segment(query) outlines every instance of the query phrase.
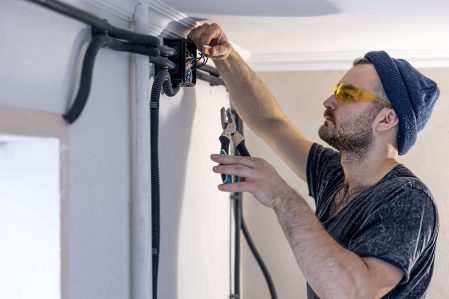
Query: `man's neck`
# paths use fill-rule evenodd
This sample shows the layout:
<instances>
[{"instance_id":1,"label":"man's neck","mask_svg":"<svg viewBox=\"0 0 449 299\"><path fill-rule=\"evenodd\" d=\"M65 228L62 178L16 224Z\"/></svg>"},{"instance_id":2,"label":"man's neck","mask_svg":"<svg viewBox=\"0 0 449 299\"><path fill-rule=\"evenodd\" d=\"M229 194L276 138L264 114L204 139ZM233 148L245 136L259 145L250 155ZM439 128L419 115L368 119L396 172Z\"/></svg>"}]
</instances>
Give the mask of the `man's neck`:
<instances>
[{"instance_id":1,"label":"man's neck","mask_svg":"<svg viewBox=\"0 0 449 299\"><path fill-rule=\"evenodd\" d=\"M367 187L372 185L381 179L398 164L397 157L397 151L391 148L377 149L375 148L371 150L363 157L344 152L341 153L341 163L344 171L345 177L344 183L349 185L349 189L358 188L365 186Z\"/></svg>"}]
</instances>

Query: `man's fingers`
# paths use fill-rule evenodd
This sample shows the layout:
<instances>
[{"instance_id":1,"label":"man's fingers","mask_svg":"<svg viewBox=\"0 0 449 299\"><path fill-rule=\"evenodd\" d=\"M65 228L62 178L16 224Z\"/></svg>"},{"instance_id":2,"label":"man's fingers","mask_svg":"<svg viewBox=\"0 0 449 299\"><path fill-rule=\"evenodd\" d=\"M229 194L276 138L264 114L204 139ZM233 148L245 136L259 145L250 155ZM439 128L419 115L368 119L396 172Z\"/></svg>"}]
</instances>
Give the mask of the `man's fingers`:
<instances>
[{"instance_id":1,"label":"man's fingers","mask_svg":"<svg viewBox=\"0 0 449 299\"><path fill-rule=\"evenodd\" d=\"M208 49L209 56L214 57L220 58L218 57L225 56L229 51L229 45L224 46L220 45L216 45L218 46L213 46L212 48Z\"/></svg>"},{"instance_id":2,"label":"man's fingers","mask_svg":"<svg viewBox=\"0 0 449 299\"><path fill-rule=\"evenodd\" d=\"M255 162L259 159L258 158L227 155L212 154L211 156L211 160L220 164L225 164L223 165L230 164L238 164L252 168L255 166Z\"/></svg>"},{"instance_id":3,"label":"man's fingers","mask_svg":"<svg viewBox=\"0 0 449 299\"><path fill-rule=\"evenodd\" d=\"M220 191L229 192L246 192L251 190L251 183L238 181L240 182L237 182L229 184L221 184L217 187Z\"/></svg>"},{"instance_id":4,"label":"man's fingers","mask_svg":"<svg viewBox=\"0 0 449 299\"><path fill-rule=\"evenodd\" d=\"M210 57L216 58L225 57L230 51L230 45L226 38L224 33L218 25L214 23L215 24L204 24L200 26L195 28L188 34L187 38L194 42L198 49ZM206 48L203 46L209 46L212 48Z\"/></svg>"},{"instance_id":5,"label":"man's fingers","mask_svg":"<svg viewBox=\"0 0 449 299\"><path fill-rule=\"evenodd\" d=\"M208 28L211 25L207 24L203 24L193 29L190 33L188 37L191 41L195 43L198 49L201 49L203 44L202 44L201 40L204 33Z\"/></svg>"},{"instance_id":6,"label":"man's fingers","mask_svg":"<svg viewBox=\"0 0 449 299\"><path fill-rule=\"evenodd\" d=\"M218 165L213 167L213 171L217 173L221 173L224 174L237 176L243 178L250 179L254 177L254 171L250 168L246 166L238 165Z\"/></svg>"},{"instance_id":7,"label":"man's fingers","mask_svg":"<svg viewBox=\"0 0 449 299\"><path fill-rule=\"evenodd\" d=\"M195 28L189 33L188 38L196 45L198 49L202 49L202 44L200 40L203 33L207 28L210 25L208 24L204 24Z\"/></svg>"},{"instance_id":8,"label":"man's fingers","mask_svg":"<svg viewBox=\"0 0 449 299\"><path fill-rule=\"evenodd\" d=\"M211 24L204 30L201 36L200 41L201 45L211 45L212 40L213 41L218 41L213 45L220 45L221 40L222 41L226 41L223 38L223 32L220 27L216 24Z\"/></svg>"}]
</instances>

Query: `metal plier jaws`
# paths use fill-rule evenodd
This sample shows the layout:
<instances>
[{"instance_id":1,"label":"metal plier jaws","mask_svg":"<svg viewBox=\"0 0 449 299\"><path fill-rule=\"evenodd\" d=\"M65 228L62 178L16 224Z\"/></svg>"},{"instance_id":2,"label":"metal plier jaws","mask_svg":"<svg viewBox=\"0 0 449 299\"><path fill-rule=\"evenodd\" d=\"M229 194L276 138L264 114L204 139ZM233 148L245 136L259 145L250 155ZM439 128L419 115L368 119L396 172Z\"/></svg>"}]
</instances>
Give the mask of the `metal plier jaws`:
<instances>
[{"instance_id":1,"label":"metal plier jaws","mask_svg":"<svg viewBox=\"0 0 449 299\"><path fill-rule=\"evenodd\" d=\"M230 155L229 149L231 144L235 147L241 156L250 156L245 144L245 141L243 137L237 130L236 123L234 117L230 108L226 109L223 107L220 112L221 112L221 121L223 132L219 138L221 145L220 154ZM223 183L227 184L232 183L232 176L224 174L222 174L222 179Z\"/></svg>"}]
</instances>

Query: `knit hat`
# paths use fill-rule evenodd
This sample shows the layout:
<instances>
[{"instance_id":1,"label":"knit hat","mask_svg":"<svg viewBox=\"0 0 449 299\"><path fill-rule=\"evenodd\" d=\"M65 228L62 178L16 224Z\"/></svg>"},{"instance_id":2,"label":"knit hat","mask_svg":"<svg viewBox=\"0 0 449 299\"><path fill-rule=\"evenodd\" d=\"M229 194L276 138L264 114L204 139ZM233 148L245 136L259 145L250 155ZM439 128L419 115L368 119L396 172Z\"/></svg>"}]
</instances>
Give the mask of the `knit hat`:
<instances>
[{"instance_id":1,"label":"knit hat","mask_svg":"<svg viewBox=\"0 0 449 299\"><path fill-rule=\"evenodd\" d=\"M364 56L373 63L386 93L399 119L398 144L398 151L400 155L404 154L414 145L418 132L423 129L431 114L434 105L439 95L439 90L436 83L425 76L404 60L391 58L385 51L373 51L368 53Z\"/></svg>"}]
</instances>

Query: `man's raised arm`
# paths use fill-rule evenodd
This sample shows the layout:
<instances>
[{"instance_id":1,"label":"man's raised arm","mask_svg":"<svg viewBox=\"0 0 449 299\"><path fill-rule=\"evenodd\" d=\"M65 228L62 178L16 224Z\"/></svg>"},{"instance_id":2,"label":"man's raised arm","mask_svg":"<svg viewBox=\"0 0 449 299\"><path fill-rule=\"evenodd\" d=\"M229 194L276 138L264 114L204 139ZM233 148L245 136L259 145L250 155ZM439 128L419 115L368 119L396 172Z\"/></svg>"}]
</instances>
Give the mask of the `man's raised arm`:
<instances>
[{"instance_id":1,"label":"man's raised arm","mask_svg":"<svg viewBox=\"0 0 449 299\"><path fill-rule=\"evenodd\" d=\"M230 94L232 103L243 120L250 126L252 130L267 142L298 176L306 181L306 169L308 156L312 143L304 134L294 127L284 114L273 96L261 79L253 72L242 58L234 49L221 28L216 24L204 24L190 31L188 36L202 52L211 57L225 82Z\"/></svg>"}]
</instances>

